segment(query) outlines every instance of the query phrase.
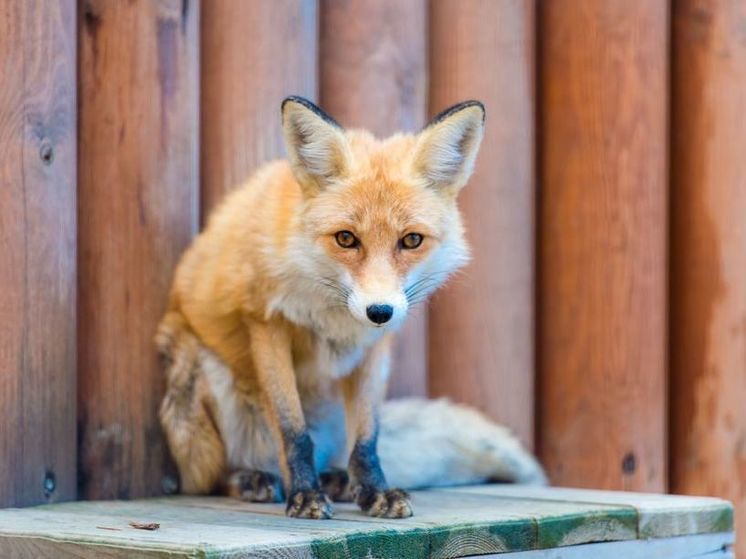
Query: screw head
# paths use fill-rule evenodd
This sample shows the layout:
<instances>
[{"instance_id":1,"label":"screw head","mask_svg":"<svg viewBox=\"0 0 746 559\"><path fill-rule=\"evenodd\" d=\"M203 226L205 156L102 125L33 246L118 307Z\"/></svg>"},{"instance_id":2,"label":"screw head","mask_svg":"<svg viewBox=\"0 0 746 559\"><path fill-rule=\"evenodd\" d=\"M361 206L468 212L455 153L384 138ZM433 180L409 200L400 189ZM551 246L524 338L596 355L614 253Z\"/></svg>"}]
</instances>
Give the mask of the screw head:
<instances>
[{"instance_id":1,"label":"screw head","mask_svg":"<svg viewBox=\"0 0 746 559\"><path fill-rule=\"evenodd\" d=\"M40 146L39 153L40 158L45 165L49 165L53 162L54 158L54 150L52 144L47 140L43 140Z\"/></svg>"},{"instance_id":2,"label":"screw head","mask_svg":"<svg viewBox=\"0 0 746 559\"><path fill-rule=\"evenodd\" d=\"M50 497L56 489L56 478L54 473L50 471L46 471L43 481L43 490L46 497Z\"/></svg>"},{"instance_id":3,"label":"screw head","mask_svg":"<svg viewBox=\"0 0 746 559\"><path fill-rule=\"evenodd\" d=\"M629 475L633 474L635 471L637 466L636 461L636 457L633 452L629 452L623 457L622 464L622 470L624 474Z\"/></svg>"},{"instance_id":4,"label":"screw head","mask_svg":"<svg viewBox=\"0 0 746 559\"><path fill-rule=\"evenodd\" d=\"M163 477L161 482L162 488L163 493L167 495L172 495L177 493L179 488L177 480L173 477L169 475Z\"/></svg>"}]
</instances>

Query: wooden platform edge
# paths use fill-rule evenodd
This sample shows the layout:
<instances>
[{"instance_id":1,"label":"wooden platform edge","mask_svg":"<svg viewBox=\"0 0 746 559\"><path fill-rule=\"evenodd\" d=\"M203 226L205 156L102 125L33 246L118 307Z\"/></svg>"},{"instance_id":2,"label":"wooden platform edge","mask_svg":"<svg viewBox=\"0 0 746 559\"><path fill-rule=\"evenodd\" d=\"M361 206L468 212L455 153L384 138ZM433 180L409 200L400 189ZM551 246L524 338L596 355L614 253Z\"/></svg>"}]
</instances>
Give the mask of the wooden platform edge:
<instances>
[{"instance_id":1,"label":"wooden platform edge","mask_svg":"<svg viewBox=\"0 0 746 559\"><path fill-rule=\"evenodd\" d=\"M514 552L473 556L482 559L589 559L607 559L623 557L627 559L648 559L652 557L666 557L670 559L735 559L733 547L735 541L734 532L615 542L601 542L551 549ZM77 543L35 536L0 536L0 556L9 559L115 559L218 559L236 559L248 557L241 550L235 553L205 550L169 550L140 548L136 550L123 546L81 542ZM277 550L266 549L266 557L305 557L304 548L300 547L296 550L286 548L281 556L277 556ZM263 557L262 550L253 550L251 557Z\"/></svg>"},{"instance_id":2,"label":"wooden platform edge","mask_svg":"<svg viewBox=\"0 0 746 559\"><path fill-rule=\"evenodd\" d=\"M733 532L712 534L703 534L654 539L593 543L547 550L538 550L477 556L481 559L620 559L649 559L653 557L665 557L669 559L735 559L733 547L735 541Z\"/></svg>"}]
</instances>

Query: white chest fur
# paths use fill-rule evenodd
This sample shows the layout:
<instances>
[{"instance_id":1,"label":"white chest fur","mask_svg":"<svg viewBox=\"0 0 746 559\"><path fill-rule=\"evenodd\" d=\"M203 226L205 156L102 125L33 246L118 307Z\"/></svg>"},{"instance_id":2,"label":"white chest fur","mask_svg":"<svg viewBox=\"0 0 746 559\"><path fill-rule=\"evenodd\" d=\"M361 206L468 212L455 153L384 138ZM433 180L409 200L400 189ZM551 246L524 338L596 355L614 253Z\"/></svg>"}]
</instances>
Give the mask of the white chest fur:
<instances>
[{"instance_id":1,"label":"white chest fur","mask_svg":"<svg viewBox=\"0 0 746 559\"><path fill-rule=\"evenodd\" d=\"M314 352L310 357L296 364L296 374L301 381L305 380L320 379L335 380L350 374L354 368L359 365L365 354L366 346L340 346L334 342L321 338L317 338L314 345Z\"/></svg>"},{"instance_id":2,"label":"white chest fur","mask_svg":"<svg viewBox=\"0 0 746 559\"><path fill-rule=\"evenodd\" d=\"M332 352L340 356L349 353L351 348L368 347L382 336L384 330L367 323L363 323L352 315L346 305L318 290L317 285L307 280L297 280L286 286L283 292L271 300L268 307L270 313L279 312L288 320L311 331L318 338L328 341Z\"/></svg>"}]
</instances>

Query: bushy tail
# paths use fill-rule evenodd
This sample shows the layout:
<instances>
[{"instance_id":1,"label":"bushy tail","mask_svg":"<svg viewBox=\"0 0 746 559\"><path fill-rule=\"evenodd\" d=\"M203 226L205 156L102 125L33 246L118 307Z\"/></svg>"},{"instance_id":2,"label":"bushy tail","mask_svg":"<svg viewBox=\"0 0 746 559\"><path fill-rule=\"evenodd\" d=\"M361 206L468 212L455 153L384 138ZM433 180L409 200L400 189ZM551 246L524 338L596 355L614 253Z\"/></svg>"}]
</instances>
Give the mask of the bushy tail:
<instances>
[{"instance_id":1,"label":"bushy tail","mask_svg":"<svg viewBox=\"0 0 746 559\"><path fill-rule=\"evenodd\" d=\"M491 421L481 413L469 407L452 403L446 399L431 400L419 399L402 399L385 402L382 408L379 436L379 456L389 485L408 489L481 483L495 481L531 484L546 484L545 474L537 461L506 428Z\"/></svg>"}]
</instances>

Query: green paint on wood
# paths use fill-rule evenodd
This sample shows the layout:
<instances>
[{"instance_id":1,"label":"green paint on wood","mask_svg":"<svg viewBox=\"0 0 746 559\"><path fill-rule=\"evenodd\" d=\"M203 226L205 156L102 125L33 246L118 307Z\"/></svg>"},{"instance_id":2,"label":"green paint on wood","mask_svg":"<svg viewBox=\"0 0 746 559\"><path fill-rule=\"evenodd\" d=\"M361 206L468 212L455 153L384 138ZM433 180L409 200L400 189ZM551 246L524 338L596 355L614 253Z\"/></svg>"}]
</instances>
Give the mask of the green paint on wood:
<instances>
[{"instance_id":1,"label":"green paint on wood","mask_svg":"<svg viewBox=\"0 0 746 559\"><path fill-rule=\"evenodd\" d=\"M562 516L546 518L538 521L538 548L545 549L592 542L629 540L637 538L638 520L637 511L631 507L601 512L578 513Z\"/></svg>"},{"instance_id":2,"label":"green paint on wood","mask_svg":"<svg viewBox=\"0 0 746 559\"><path fill-rule=\"evenodd\" d=\"M409 531L385 530L316 540L312 543L311 548L314 559L348 559L358 557L376 557L376 559L397 559L402 557L423 558L427 557L427 531L419 529Z\"/></svg>"},{"instance_id":3,"label":"green paint on wood","mask_svg":"<svg viewBox=\"0 0 746 559\"><path fill-rule=\"evenodd\" d=\"M498 524L475 524L433 529L430 532L430 544L428 557L443 559L462 556L534 549L536 545L536 528L533 519L502 521Z\"/></svg>"}]
</instances>

